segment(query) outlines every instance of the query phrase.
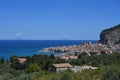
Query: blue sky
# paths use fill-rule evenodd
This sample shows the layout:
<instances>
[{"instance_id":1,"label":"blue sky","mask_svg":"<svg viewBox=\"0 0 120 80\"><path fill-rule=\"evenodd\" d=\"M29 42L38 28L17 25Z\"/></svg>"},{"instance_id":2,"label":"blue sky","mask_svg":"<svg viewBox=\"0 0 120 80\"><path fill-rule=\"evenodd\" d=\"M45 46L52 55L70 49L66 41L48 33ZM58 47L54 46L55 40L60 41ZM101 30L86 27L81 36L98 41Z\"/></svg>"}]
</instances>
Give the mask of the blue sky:
<instances>
[{"instance_id":1,"label":"blue sky","mask_svg":"<svg viewBox=\"0 0 120 80\"><path fill-rule=\"evenodd\" d=\"M120 0L0 0L0 39L24 39L43 40L59 40L63 39L80 40L98 40L99 38L99 34L101 30L111 27L120 23Z\"/></svg>"}]
</instances>

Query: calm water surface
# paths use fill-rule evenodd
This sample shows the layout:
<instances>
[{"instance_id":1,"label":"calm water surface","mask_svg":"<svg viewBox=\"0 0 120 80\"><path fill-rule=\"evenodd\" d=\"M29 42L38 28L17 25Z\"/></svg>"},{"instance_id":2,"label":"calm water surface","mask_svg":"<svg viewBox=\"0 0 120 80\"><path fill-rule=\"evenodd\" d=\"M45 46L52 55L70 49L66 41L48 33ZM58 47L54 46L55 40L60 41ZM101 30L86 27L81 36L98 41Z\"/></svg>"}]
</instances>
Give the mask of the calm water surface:
<instances>
[{"instance_id":1,"label":"calm water surface","mask_svg":"<svg viewBox=\"0 0 120 80\"><path fill-rule=\"evenodd\" d=\"M53 53L47 52L36 52L39 50L43 50L41 49L49 47L62 46L77 45L81 44L81 42L92 42L94 43L98 41L95 40L0 40L0 57L4 56L6 60L7 59L12 55L23 56L30 56L34 54L53 54ZM55 54L61 54L59 53L54 53Z\"/></svg>"}]
</instances>

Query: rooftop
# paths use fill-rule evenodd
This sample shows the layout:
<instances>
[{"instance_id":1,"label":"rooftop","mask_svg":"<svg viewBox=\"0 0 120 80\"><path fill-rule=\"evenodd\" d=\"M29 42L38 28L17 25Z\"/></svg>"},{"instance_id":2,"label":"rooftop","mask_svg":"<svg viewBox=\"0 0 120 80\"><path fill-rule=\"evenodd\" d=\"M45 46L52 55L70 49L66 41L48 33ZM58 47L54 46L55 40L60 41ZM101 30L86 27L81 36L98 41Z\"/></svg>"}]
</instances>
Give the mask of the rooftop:
<instances>
[{"instance_id":1,"label":"rooftop","mask_svg":"<svg viewBox=\"0 0 120 80\"><path fill-rule=\"evenodd\" d=\"M20 63L24 63L26 60L26 58L18 58L18 59Z\"/></svg>"},{"instance_id":2,"label":"rooftop","mask_svg":"<svg viewBox=\"0 0 120 80\"><path fill-rule=\"evenodd\" d=\"M65 67L70 68L74 67L70 64L68 63L61 63L59 64L53 64L54 67L59 68L67 68Z\"/></svg>"}]
</instances>

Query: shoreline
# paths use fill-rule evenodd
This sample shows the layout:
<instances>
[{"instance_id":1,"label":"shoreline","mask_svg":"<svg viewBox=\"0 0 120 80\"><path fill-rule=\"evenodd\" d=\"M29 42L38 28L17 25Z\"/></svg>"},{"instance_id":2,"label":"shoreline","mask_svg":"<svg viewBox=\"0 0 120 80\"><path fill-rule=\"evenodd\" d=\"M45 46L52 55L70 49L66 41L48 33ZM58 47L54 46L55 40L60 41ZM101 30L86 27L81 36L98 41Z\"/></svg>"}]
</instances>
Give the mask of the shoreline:
<instances>
[{"instance_id":1,"label":"shoreline","mask_svg":"<svg viewBox=\"0 0 120 80\"><path fill-rule=\"evenodd\" d=\"M42 52L40 53L37 51L41 50L46 47L57 46L63 46L63 45L67 46L68 45L79 44L84 41L81 40L58 40L60 41L56 40L52 40L52 41L47 40L46 42L46 40L44 41L45 40L40 41L42 40L38 41L34 40L30 41L29 39L29 41L25 40L27 41L21 40L12 40L8 41L10 40L4 40L6 41L2 40L2 42L0 39L0 45L1 43L0 48L0 55L1 53L0 57L5 56L3 57L7 59L12 55L23 56L27 56L35 54L47 54L47 51L46 53ZM96 42L96 40L91 41L94 42ZM89 41L88 39L87 42Z\"/></svg>"},{"instance_id":2,"label":"shoreline","mask_svg":"<svg viewBox=\"0 0 120 80\"><path fill-rule=\"evenodd\" d=\"M116 53L120 53L119 47L120 47L119 43L118 45L106 45L98 42L96 43L87 42L89 43L85 43L78 45L64 46L53 47L45 48L44 47L43 51L50 52L59 52L63 53L61 54L65 56L69 55L73 55L77 54L78 55L82 53L85 53L89 56L96 55L109 54Z\"/></svg>"}]
</instances>

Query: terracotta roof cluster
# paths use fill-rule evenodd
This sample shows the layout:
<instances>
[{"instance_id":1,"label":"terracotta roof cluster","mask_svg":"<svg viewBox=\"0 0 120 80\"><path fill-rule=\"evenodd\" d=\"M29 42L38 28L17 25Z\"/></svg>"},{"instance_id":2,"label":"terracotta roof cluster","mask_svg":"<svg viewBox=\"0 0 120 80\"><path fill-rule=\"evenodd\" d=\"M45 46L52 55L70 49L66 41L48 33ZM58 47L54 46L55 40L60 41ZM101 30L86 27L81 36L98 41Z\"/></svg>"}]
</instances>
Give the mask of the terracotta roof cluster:
<instances>
[{"instance_id":1,"label":"terracotta roof cluster","mask_svg":"<svg viewBox=\"0 0 120 80\"><path fill-rule=\"evenodd\" d=\"M73 59L77 59L79 57L75 56L60 56L61 59L66 59L64 60Z\"/></svg>"}]
</instances>

